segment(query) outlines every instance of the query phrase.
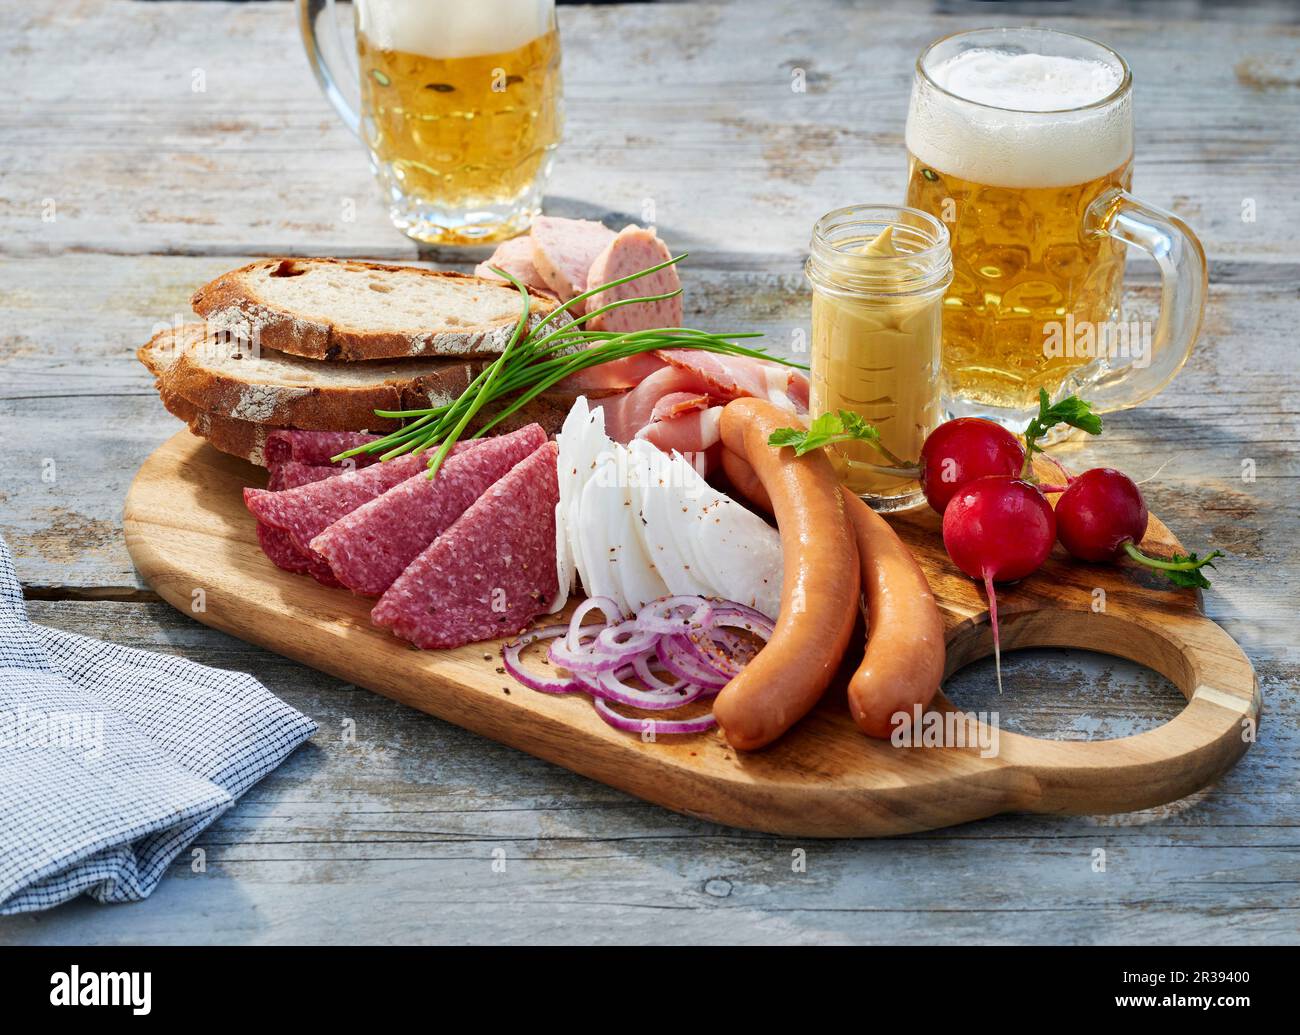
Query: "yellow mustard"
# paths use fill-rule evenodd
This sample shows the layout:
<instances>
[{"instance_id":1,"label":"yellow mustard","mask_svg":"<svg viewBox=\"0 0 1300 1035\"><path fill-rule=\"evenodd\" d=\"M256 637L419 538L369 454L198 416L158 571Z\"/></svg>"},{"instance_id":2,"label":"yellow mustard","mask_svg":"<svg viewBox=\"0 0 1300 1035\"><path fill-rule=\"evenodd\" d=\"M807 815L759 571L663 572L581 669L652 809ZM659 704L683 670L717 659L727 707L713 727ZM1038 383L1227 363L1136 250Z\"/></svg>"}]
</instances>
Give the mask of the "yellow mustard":
<instances>
[{"instance_id":1,"label":"yellow mustard","mask_svg":"<svg viewBox=\"0 0 1300 1035\"><path fill-rule=\"evenodd\" d=\"M813 287L812 313L811 416L849 409L878 428L882 444L898 458L915 461L926 436L941 420L940 381L942 299L952 273L946 228L924 212L891 206L857 206L828 214L815 227L807 272ZM922 497L915 473L884 470L889 463L870 443L853 441L832 445L827 452L845 484L879 510L899 510L919 503Z\"/></svg>"}]
</instances>

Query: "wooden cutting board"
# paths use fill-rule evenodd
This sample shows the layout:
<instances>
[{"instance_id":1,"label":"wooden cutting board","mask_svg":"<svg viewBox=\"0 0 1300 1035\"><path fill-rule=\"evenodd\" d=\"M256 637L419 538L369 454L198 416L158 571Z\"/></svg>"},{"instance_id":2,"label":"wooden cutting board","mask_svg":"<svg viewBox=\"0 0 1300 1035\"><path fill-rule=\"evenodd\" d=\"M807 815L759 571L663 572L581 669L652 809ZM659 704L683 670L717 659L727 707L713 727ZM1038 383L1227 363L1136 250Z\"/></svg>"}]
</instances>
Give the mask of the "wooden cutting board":
<instances>
[{"instance_id":1,"label":"wooden cutting board","mask_svg":"<svg viewBox=\"0 0 1300 1035\"><path fill-rule=\"evenodd\" d=\"M1201 613L1196 592L1173 589L1145 568L1082 565L1068 560L1058 547L1042 571L999 594L1003 649L1042 646L1076 647L1125 657L1158 670L1181 689L1189 703L1177 717L1155 730L1114 741L1053 742L1000 731L996 756L983 758L979 747L898 747L862 736L849 717L842 686L833 687L819 707L778 743L760 753L736 753L715 733L646 741L601 722L586 697L535 694L500 672L499 644L485 643L448 651L418 651L368 623L369 602L276 569L257 547L253 519L242 504L241 488L265 483L265 471L219 452L182 430L152 454L137 474L125 503L126 546L142 575L164 599L201 622L673 810L737 827L797 836L881 836L941 827L1009 811L1094 814L1136 810L1177 799L1208 785L1229 769L1251 744L1261 705L1253 668L1234 640ZM923 563L948 626L948 673L992 652L986 606L977 588L946 561L934 513L925 508L891 521ZM1166 555L1178 544L1153 516L1144 548ZM940 696L935 708L956 711Z\"/></svg>"}]
</instances>

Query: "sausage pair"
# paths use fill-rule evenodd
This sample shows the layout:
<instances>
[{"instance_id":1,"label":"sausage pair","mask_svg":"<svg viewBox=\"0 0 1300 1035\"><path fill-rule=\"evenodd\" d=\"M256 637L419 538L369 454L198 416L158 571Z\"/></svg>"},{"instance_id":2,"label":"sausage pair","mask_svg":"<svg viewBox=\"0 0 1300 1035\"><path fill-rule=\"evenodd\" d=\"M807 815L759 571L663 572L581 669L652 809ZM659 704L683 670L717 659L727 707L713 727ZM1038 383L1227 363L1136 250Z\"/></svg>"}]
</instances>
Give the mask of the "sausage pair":
<instances>
[{"instance_id":1,"label":"sausage pair","mask_svg":"<svg viewBox=\"0 0 1300 1035\"><path fill-rule=\"evenodd\" d=\"M719 695L713 711L730 745L749 751L773 742L811 709L834 677L850 639L861 589L870 619L864 658L848 687L850 710L857 725L871 737L889 737L896 714L930 702L943 675L945 652L942 622L930 588L916 560L884 520L848 490L842 490L827 458L819 451L796 457L792 449L769 446L770 433L789 424L789 413L763 400L746 398L728 404L722 415L723 468L739 492L774 515L782 538L784 573L781 610L770 642Z\"/></svg>"}]
</instances>

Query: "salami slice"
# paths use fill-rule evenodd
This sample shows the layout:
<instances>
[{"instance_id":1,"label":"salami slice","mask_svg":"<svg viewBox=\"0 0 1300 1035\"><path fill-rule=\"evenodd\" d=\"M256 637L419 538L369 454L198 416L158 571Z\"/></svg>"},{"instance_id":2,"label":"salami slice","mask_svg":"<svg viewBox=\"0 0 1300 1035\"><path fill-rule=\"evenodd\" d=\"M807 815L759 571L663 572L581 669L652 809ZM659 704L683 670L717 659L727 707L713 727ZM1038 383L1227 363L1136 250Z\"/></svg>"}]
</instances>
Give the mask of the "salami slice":
<instances>
[{"instance_id":1,"label":"salami slice","mask_svg":"<svg viewBox=\"0 0 1300 1035\"><path fill-rule=\"evenodd\" d=\"M270 468L268 482L266 487L267 491L278 491L295 488L345 473L349 468L339 465L311 465L291 460L273 464Z\"/></svg>"},{"instance_id":2,"label":"salami slice","mask_svg":"<svg viewBox=\"0 0 1300 1035\"><path fill-rule=\"evenodd\" d=\"M244 503L259 521L288 533L292 543L305 554L310 554L309 541L335 521L409 477L426 469L428 453L396 457L390 461L343 473L337 477L278 492L251 488L244 488ZM456 444L451 455L479 447L483 439Z\"/></svg>"},{"instance_id":3,"label":"salami slice","mask_svg":"<svg viewBox=\"0 0 1300 1035\"><path fill-rule=\"evenodd\" d=\"M549 441L515 466L414 560L382 596L371 613L373 621L421 648L445 648L518 633L547 608L557 589L555 546L555 508L559 497L556 467L557 445Z\"/></svg>"},{"instance_id":4,"label":"salami slice","mask_svg":"<svg viewBox=\"0 0 1300 1035\"><path fill-rule=\"evenodd\" d=\"M267 466L291 460L306 464L319 465L328 464L333 456L375 440L377 436L361 432L308 431L289 429L279 429L267 435L264 451L264 458ZM374 454L360 454L350 460L356 468L376 463L378 456Z\"/></svg>"},{"instance_id":5,"label":"salami slice","mask_svg":"<svg viewBox=\"0 0 1300 1035\"><path fill-rule=\"evenodd\" d=\"M421 471L339 519L310 541L311 549L327 562L336 579L358 594L381 595L423 550L454 523L469 506L518 463L547 441L541 425L532 424L515 432L485 440L479 448L449 458L432 480Z\"/></svg>"},{"instance_id":6,"label":"salami slice","mask_svg":"<svg viewBox=\"0 0 1300 1035\"><path fill-rule=\"evenodd\" d=\"M278 567L292 573L310 575L325 586L340 587L340 583L335 578L329 568L320 558L303 554L293 543L287 533L259 522L257 526L257 534L260 545L267 557Z\"/></svg>"},{"instance_id":7,"label":"salami slice","mask_svg":"<svg viewBox=\"0 0 1300 1035\"><path fill-rule=\"evenodd\" d=\"M309 574L325 585L336 587L340 585L320 558L303 554L292 542L287 533L258 521L257 536L264 553L279 568L297 574ZM310 465L291 460L275 464L271 469L267 487L268 491L279 491L294 488L346 473L349 468L339 465Z\"/></svg>"}]
</instances>

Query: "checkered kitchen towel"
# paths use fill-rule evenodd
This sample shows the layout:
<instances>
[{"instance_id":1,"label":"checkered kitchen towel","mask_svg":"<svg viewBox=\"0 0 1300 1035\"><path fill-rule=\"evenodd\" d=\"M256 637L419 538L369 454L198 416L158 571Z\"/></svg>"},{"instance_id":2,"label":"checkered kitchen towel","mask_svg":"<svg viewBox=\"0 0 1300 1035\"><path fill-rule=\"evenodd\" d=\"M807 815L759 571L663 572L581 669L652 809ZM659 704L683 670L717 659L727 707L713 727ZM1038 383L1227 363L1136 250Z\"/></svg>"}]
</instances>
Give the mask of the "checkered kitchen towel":
<instances>
[{"instance_id":1,"label":"checkered kitchen towel","mask_svg":"<svg viewBox=\"0 0 1300 1035\"><path fill-rule=\"evenodd\" d=\"M315 723L275 697L252 676L209 668L178 658L102 642L29 623L8 545L0 537L0 914L46 909L85 892L100 902L130 902L150 895L171 861L239 797L316 731Z\"/></svg>"}]
</instances>

